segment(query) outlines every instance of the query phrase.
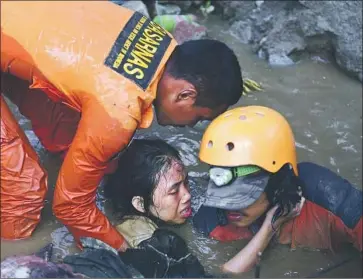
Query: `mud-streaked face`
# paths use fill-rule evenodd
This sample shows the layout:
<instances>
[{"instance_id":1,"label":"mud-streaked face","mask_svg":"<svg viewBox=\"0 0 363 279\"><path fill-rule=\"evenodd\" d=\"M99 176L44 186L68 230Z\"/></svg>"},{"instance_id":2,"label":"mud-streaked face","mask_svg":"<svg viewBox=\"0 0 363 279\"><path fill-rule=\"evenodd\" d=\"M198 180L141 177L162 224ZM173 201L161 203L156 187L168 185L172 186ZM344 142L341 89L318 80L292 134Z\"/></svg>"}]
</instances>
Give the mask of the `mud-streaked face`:
<instances>
[{"instance_id":1,"label":"mud-streaked face","mask_svg":"<svg viewBox=\"0 0 363 279\"><path fill-rule=\"evenodd\" d=\"M184 223L188 217L190 217L192 213L191 204L191 196L189 191L189 187L187 174L181 162L174 161L168 170L161 174L158 185L155 188L153 196L153 204L150 208L150 212L156 217L166 222L178 224Z\"/></svg>"}]
</instances>

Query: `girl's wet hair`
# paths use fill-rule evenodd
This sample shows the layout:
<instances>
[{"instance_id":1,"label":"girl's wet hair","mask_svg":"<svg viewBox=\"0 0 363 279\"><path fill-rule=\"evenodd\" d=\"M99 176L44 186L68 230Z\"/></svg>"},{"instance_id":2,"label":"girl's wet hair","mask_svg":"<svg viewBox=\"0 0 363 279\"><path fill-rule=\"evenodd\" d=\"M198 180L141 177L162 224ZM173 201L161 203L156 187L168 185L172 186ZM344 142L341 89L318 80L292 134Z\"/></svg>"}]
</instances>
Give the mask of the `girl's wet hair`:
<instances>
[{"instance_id":1,"label":"girl's wet hair","mask_svg":"<svg viewBox=\"0 0 363 279\"><path fill-rule=\"evenodd\" d=\"M281 216L284 215L284 216L288 215L301 200L303 193L303 182L294 173L292 168L289 164L285 164L277 173L271 174L268 184L265 189L265 191L268 200L271 206L279 205L279 209L277 209L273 218L273 222Z\"/></svg>"},{"instance_id":2,"label":"girl's wet hair","mask_svg":"<svg viewBox=\"0 0 363 279\"><path fill-rule=\"evenodd\" d=\"M155 188L158 184L161 176L169 170L173 162L177 162L182 164L180 156L177 150L166 142L159 139L135 139L123 153L119 160L117 169L113 174L109 176L104 187L106 198L110 199L115 213L125 216L130 215L142 215L152 217L149 211L151 205L153 205L153 195ZM132 204L132 197L139 196L143 198L145 213L138 212Z\"/></svg>"}]
</instances>

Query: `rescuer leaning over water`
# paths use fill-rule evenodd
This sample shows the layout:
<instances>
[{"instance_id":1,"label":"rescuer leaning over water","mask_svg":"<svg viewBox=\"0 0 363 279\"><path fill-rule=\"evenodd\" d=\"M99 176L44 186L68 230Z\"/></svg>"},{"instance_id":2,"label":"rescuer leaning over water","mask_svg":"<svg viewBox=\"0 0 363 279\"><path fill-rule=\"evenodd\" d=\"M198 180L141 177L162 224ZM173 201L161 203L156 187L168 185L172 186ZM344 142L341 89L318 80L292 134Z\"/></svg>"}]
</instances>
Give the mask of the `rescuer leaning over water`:
<instances>
[{"instance_id":1,"label":"rescuer leaning over water","mask_svg":"<svg viewBox=\"0 0 363 279\"><path fill-rule=\"evenodd\" d=\"M178 45L170 34L141 14L105 1L38 1L12 2L1 3L1 68L2 72L1 107L1 239L20 239L30 237L39 222L47 189L47 175L29 141L8 108L3 96L7 96L32 123L32 128L47 151L60 154L64 159L55 187L53 203L54 214L71 232L80 246L79 237L90 237L98 239L118 250L124 251L128 246L122 236L96 206L96 190L104 174L112 171L122 150L128 145L137 129L148 128L152 123L154 105L156 118L160 125L193 126L200 120L213 119L239 100L243 86L240 67L234 52L222 42L211 40L197 40Z\"/></svg>"}]
</instances>

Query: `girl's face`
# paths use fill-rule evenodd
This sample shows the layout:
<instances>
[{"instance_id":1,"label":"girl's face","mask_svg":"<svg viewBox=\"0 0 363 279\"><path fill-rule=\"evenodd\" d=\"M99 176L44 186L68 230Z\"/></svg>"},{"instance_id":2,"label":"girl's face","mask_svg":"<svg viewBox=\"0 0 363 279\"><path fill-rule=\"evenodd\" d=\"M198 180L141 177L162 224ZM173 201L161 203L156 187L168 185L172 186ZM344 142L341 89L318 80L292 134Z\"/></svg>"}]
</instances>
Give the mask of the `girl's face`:
<instances>
[{"instance_id":1,"label":"girl's face","mask_svg":"<svg viewBox=\"0 0 363 279\"><path fill-rule=\"evenodd\" d=\"M232 223L239 227L248 227L262 215L266 212L269 206L269 203L267 198L266 193L262 193L260 197L252 204L246 208L238 211L227 211L227 217L230 223Z\"/></svg>"},{"instance_id":2,"label":"girl's face","mask_svg":"<svg viewBox=\"0 0 363 279\"><path fill-rule=\"evenodd\" d=\"M153 204L150 208L150 212L156 217L166 222L178 224L184 223L188 217L190 217L192 213L191 204L191 196L189 191L188 178L185 170L183 166L180 162L173 161L170 168L166 171L162 173L158 184L155 188L153 195Z\"/></svg>"}]
</instances>

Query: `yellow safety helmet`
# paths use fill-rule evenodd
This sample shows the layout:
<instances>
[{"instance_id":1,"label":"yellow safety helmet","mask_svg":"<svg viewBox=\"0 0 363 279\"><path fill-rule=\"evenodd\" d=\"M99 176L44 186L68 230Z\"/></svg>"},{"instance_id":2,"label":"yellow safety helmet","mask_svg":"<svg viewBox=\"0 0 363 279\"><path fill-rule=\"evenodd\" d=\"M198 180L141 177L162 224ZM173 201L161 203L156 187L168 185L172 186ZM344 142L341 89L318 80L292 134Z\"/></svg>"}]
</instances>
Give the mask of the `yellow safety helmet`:
<instances>
[{"instance_id":1,"label":"yellow safety helmet","mask_svg":"<svg viewBox=\"0 0 363 279\"><path fill-rule=\"evenodd\" d=\"M247 165L254 165L273 173L277 172L285 163L290 163L293 168L296 175L298 175L297 162L294 136L290 126L286 119L278 112L272 109L261 106L247 106L229 110L214 119L207 128L202 138L199 156L200 160L210 165L225 167L233 167Z\"/></svg>"}]
</instances>

